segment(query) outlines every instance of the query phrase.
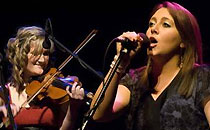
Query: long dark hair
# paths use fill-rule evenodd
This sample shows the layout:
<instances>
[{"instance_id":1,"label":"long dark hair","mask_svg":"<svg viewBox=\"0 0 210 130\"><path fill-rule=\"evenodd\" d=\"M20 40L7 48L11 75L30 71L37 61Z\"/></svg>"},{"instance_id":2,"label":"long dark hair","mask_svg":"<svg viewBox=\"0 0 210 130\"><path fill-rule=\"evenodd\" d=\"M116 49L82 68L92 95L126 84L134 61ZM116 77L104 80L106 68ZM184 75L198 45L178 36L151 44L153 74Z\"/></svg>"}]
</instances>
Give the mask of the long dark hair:
<instances>
[{"instance_id":1,"label":"long dark hair","mask_svg":"<svg viewBox=\"0 0 210 130\"><path fill-rule=\"evenodd\" d=\"M193 14L192 14L186 9L182 6L174 2L170 2L166 1L154 7L151 16L159 9L162 8L167 8L170 14L173 18L175 23L175 25L181 37L182 41L185 45L185 47L180 55L182 59L182 67L180 72L183 80L179 88L178 87L178 91L181 95L190 96L192 92L193 86L191 85L192 81L195 77L193 77L192 73L194 72L192 71L195 66L196 65L201 64L203 63L202 54L202 42L200 30L199 26L196 19ZM150 57L149 56L147 66L143 74L142 78L140 82L142 84L144 84L144 86L149 86L148 84L148 80L149 74L151 71L151 66L152 62ZM154 91L154 88L144 88L147 89L151 89L151 91Z\"/></svg>"}]
</instances>

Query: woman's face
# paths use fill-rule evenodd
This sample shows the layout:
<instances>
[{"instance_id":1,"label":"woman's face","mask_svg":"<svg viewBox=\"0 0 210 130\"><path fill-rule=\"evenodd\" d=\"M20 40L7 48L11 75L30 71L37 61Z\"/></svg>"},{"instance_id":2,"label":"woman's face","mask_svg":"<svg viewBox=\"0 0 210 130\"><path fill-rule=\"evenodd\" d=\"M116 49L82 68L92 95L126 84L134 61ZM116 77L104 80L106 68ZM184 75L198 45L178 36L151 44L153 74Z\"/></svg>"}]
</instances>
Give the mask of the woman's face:
<instances>
[{"instance_id":1,"label":"woman's face","mask_svg":"<svg viewBox=\"0 0 210 130\"><path fill-rule=\"evenodd\" d=\"M166 8L160 8L160 9L156 11L156 12L151 18L149 22L149 27L146 33L146 34L149 38L151 42L150 49L148 49L148 55L153 56L172 56L175 54L179 54L178 49L179 51L180 46L181 46L184 44L181 45L181 38L176 27L173 19Z\"/></svg>"},{"instance_id":2,"label":"woman's face","mask_svg":"<svg viewBox=\"0 0 210 130\"><path fill-rule=\"evenodd\" d=\"M33 52L36 46L32 45L31 46L30 51L27 56L28 56L28 63L25 70L24 71L24 75L28 77L41 75L44 71L44 70L47 66L49 61L49 50L43 48L42 53L39 55L34 55Z\"/></svg>"}]
</instances>

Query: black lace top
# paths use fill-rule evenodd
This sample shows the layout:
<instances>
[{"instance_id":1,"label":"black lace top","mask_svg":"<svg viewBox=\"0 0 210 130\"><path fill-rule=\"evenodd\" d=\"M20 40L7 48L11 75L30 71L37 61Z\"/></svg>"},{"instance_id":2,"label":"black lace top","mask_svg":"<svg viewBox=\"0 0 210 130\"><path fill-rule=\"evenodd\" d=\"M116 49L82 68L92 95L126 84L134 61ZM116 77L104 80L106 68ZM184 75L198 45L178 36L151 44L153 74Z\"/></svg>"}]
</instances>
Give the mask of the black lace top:
<instances>
[{"instance_id":1,"label":"black lace top","mask_svg":"<svg viewBox=\"0 0 210 130\"><path fill-rule=\"evenodd\" d=\"M194 83L193 92L191 96L187 98L185 96L181 96L177 91L177 89L180 83L181 79L178 74L174 80L171 83L168 88L164 91L160 97L161 99L158 104L153 104L147 102L151 100L148 93L142 93L137 85L140 77L139 74L142 70L142 68L133 70L131 70L121 79L121 83L129 88L131 92L131 100L128 112L126 121L127 125L127 130L186 130L209 130L208 122L205 115L204 110L202 103L205 100L210 96L210 68L207 66L198 66L196 72L196 79Z\"/></svg>"}]
</instances>

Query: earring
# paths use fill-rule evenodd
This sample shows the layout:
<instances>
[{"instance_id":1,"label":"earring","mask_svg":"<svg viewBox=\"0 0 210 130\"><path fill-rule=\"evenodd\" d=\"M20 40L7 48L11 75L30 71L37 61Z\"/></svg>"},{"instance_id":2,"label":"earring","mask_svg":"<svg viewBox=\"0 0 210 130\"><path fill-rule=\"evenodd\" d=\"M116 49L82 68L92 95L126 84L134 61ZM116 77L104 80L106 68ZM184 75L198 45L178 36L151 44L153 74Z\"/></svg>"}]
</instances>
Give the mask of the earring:
<instances>
[{"instance_id":1,"label":"earring","mask_svg":"<svg viewBox=\"0 0 210 130\"><path fill-rule=\"evenodd\" d=\"M181 54L180 59L180 63L179 67L182 68L183 66L183 61L184 63L183 58L183 56Z\"/></svg>"},{"instance_id":2,"label":"earring","mask_svg":"<svg viewBox=\"0 0 210 130\"><path fill-rule=\"evenodd\" d=\"M179 67L182 68L183 66L184 60L183 55L184 57L184 48L181 47L180 54L180 63Z\"/></svg>"}]
</instances>

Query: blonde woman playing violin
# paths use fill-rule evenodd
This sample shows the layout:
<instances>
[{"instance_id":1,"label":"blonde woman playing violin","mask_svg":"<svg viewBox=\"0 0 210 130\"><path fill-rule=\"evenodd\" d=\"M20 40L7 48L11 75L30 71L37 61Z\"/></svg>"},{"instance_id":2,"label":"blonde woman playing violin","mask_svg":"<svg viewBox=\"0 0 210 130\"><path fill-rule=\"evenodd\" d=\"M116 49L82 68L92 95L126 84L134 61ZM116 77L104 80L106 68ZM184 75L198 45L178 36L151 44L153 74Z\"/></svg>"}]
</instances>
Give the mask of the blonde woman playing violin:
<instances>
[{"instance_id":1,"label":"blonde woman playing violin","mask_svg":"<svg viewBox=\"0 0 210 130\"><path fill-rule=\"evenodd\" d=\"M10 38L8 42L6 52L8 59L12 65L11 69L12 73L11 77L6 85L10 95L11 107L14 118L18 129L51 129L49 130L58 129L73 129L73 124L72 120L76 121L77 114L69 111L77 109L84 97L84 89L79 86L77 82L72 83L71 92L69 91L69 87L66 88L66 92L69 94L71 103L67 102L62 104L53 104L53 102L47 98L37 103L35 101L29 104L21 105L27 100L28 96L26 92L26 87L30 82L34 76L39 76L44 74L52 63L51 56L54 50L53 42L49 40L47 41L52 45L47 49L43 48L43 42L46 42L45 36L45 32L42 28L34 26L28 27L22 27L18 29L17 33L15 38ZM4 104L3 97L0 100L1 105L0 107L0 111L3 117L7 117L7 110ZM74 102L74 109L69 105Z\"/></svg>"}]
</instances>

